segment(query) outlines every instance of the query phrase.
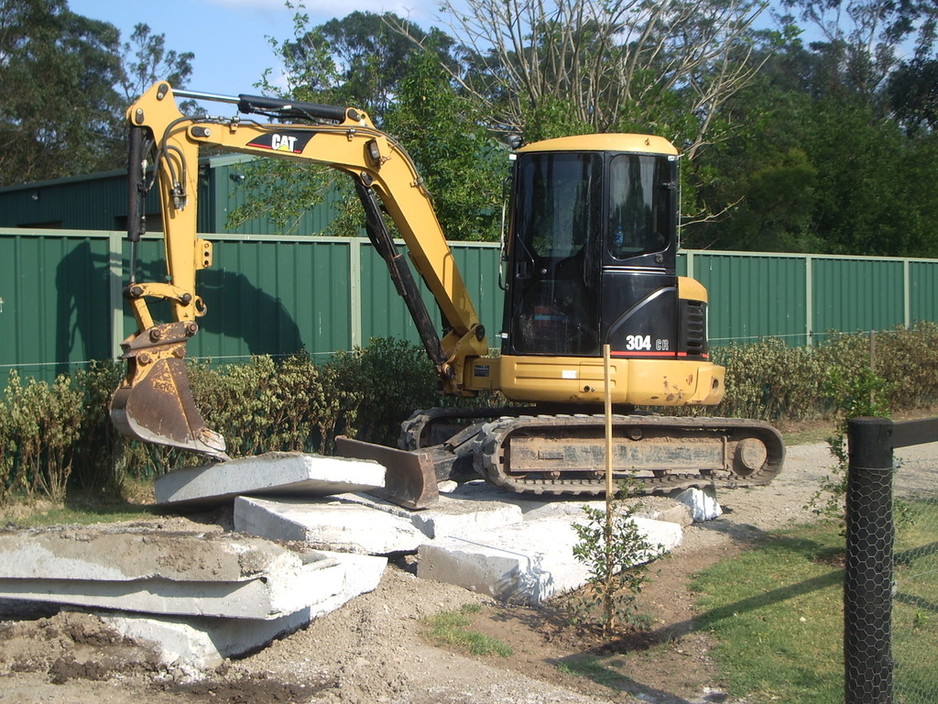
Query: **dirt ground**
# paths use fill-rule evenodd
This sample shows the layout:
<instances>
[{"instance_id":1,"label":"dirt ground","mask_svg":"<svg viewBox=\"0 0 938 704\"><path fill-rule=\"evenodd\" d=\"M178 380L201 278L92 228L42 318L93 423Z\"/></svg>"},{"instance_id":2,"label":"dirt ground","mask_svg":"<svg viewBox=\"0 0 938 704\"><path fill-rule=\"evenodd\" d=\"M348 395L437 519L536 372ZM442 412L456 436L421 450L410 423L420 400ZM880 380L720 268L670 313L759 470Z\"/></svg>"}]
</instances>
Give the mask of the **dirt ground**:
<instances>
[{"instance_id":1,"label":"dirt ground","mask_svg":"<svg viewBox=\"0 0 938 704\"><path fill-rule=\"evenodd\" d=\"M663 704L742 704L724 694L707 636L694 630L694 597L686 588L690 575L733 554L763 532L814 519L804 507L832 463L825 443L789 447L785 470L770 487L724 491L717 496L725 515L714 521L686 528L683 543L670 557L656 562L640 599L640 610L652 620L650 629L610 645L576 632L553 610L506 607L460 588L415 578L412 558L399 560L387 570L378 589L313 622L309 627L277 641L261 651L204 673L158 666L149 651L114 634L94 615L72 611L46 612L0 603L0 702L63 704L92 701L97 704L292 703L402 703L583 704L612 701ZM424 618L468 604L480 604L471 627L512 646L512 656L472 656L429 645L422 635ZM901 493L934 486L938 443L905 450L896 486ZM189 519L172 518L173 526Z\"/></svg>"}]
</instances>

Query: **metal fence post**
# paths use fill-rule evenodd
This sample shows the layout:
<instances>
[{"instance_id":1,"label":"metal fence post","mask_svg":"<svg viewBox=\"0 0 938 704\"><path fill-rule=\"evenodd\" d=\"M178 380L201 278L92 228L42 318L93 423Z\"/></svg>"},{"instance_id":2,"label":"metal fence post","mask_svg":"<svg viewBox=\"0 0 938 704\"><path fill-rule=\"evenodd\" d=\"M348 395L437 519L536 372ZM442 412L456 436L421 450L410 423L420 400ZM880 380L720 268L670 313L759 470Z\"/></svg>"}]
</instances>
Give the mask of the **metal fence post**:
<instances>
[{"instance_id":1,"label":"metal fence post","mask_svg":"<svg viewBox=\"0 0 938 704\"><path fill-rule=\"evenodd\" d=\"M892 481L893 467L892 422L882 418L856 418L848 421L849 460L846 501L846 545L844 591L845 704L893 704L893 664L891 643L894 523L892 513Z\"/></svg>"}]
</instances>

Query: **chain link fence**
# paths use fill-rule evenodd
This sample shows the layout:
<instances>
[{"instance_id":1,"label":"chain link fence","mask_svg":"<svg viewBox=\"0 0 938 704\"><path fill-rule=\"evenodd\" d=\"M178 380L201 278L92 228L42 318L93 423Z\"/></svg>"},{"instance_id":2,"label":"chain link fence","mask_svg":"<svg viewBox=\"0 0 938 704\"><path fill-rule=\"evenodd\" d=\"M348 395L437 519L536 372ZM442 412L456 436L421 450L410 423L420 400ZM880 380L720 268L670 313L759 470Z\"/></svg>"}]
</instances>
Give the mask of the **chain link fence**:
<instances>
[{"instance_id":1,"label":"chain link fence","mask_svg":"<svg viewBox=\"0 0 938 704\"><path fill-rule=\"evenodd\" d=\"M902 464L894 469L893 449L938 441L938 418L898 423L878 418L860 418L849 421L848 432L850 455L847 490L846 551L844 594L845 703L850 704L922 704L938 701L938 467L916 467L914 481L905 481Z\"/></svg>"}]
</instances>

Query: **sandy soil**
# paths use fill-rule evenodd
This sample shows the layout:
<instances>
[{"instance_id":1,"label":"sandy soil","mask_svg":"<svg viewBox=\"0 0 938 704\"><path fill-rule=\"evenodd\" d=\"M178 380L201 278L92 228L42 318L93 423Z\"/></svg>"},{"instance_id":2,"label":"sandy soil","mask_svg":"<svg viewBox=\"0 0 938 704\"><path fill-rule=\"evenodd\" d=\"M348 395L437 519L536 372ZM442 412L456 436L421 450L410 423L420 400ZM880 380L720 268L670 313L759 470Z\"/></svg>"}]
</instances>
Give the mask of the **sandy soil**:
<instances>
[{"instance_id":1,"label":"sandy soil","mask_svg":"<svg viewBox=\"0 0 938 704\"><path fill-rule=\"evenodd\" d=\"M429 703L584 704L609 701L666 704L735 703L723 693L705 634L694 631L694 597L685 588L690 575L734 553L763 532L814 519L804 507L832 463L825 444L789 447L786 469L770 487L722 491L718 497L725 514L717 520L687 528L683 544L670 557L656 563L640 600L640 609L652 619L651 629L610 644L572 630L553 609L508 608L456 587L416 579L411 558L401 560L387 571L378 589L256 653L206 673L159 667L148 651L111 633L94 615L65 611L51 614L0 604L0 702L63 704L82 702L110 704L225 702L265 704L274 702ZM512 646L513 655L474 657L430 645L423 637L423 618L469 604L481 604L472 627ZM938 443L900 451L903 461L896 485L903 494L934 484ZM582 675L583 656L593 656L588 676Z\"/></svg>"}]
</instances>

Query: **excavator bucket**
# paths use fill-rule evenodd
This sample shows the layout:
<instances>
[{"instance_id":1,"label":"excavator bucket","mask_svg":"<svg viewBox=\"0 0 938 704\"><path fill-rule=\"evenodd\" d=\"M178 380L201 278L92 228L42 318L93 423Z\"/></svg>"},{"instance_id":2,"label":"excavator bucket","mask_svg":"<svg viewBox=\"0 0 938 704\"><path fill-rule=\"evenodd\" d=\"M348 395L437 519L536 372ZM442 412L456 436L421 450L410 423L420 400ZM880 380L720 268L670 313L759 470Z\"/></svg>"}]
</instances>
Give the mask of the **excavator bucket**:
<instances>
[{"instance_id":1,"label":"excavator bucket","mask_svg":"<svg viewBox=\"0 0 938 704\"><path fill-rule=\"evenodd\" d=\"M225 452L225 442L222 436L207 428L192 397L184 361L186 341L198 329L194 323L176 322L154 326L127 339L122 345L124 353L121 358L127 361L128 367L123 381L112 397L110 415L115 427L125 436L145 442L194 451L220 461L231 459Z\"/></svg>"},{"instance_id":2,"label":"excavator bucket","mask_svg":"<svg viewBox=\"0 0 938 704\"><path fill-rule=\"evenodd\" d=\"M430 454L424 451L406 451L357 440L342 436L336 436L336 455L349 458L374 460L386 468L384 489L368 492L405 508L416 509L423 509L434 505L440 501L436 475Z\"/></svg>"}]
</instances>

